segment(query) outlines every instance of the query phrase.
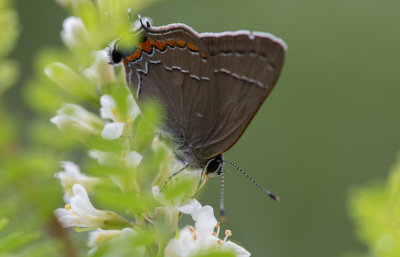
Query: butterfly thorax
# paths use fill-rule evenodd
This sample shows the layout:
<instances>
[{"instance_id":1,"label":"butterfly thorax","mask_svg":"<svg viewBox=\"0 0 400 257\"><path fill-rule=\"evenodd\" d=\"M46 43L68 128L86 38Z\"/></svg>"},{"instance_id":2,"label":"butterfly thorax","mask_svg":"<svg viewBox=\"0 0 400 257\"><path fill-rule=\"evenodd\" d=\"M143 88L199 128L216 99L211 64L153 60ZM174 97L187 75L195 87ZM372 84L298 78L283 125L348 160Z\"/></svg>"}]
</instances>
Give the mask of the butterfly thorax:
<instances>
[{"instance_id":1,"label":"butterfly thorax","mask_svg":"<svg viewBox=\"0 0 400 257\"><path fill-rule=\"evenodd\" d=\"M171 135L172 140L175 140L175 145L177 146L175 150L175 154L178 159L187 164L191 167L201 169L208 175L211 174L215 174L219 175L220 168L222 167L223 159L222 154L220 154L211 158L204 159L200 158L197 154L196 147L192 145L186 143L182 138L176 137L176 135Z\"/></svg>"}]
</instances>

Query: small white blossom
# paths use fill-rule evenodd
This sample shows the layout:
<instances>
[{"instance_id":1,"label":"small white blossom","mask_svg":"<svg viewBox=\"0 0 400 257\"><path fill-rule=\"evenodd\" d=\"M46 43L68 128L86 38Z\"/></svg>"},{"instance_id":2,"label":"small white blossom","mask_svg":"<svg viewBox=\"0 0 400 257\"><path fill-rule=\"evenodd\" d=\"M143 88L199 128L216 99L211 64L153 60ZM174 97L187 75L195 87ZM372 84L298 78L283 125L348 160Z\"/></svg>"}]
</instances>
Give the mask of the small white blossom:
<instances>
[{"instance_id":1,"label":"small white blossom","mask_svg":"<svg viewBox=\"0 0 400 257\"><path fill-rule=\"evenodd\" d=\"M104 230L99 228L90 232L89 233L88 246L91 247L97 247L109 241L110 240L119 236L124 237L137 235L137 233L134 229L130 228L125 228L121 230Z\"/></svg>"},{"instance_id":2,"label":"small white blossom","mask_svg":"<svg viewBox=\"0 0 400 257\"><path fill-rule=\"evenodd\" d=\"M114 240L120 238L124 239L125 238L129 238L133 237L137 235L137 233L134 229L130 228L125 228L121 230L109 230L97 229L90 232L89 233L88 245L91 249L92 248L89 252L89 256L90 255L97 251L99 247L112 240ZM141 256L143 256L145 251L145 247L141 246L140 246L136 249L140 255Z\"/></svg>"},{"instance_id":3,"label":"small white blossom","mask_svg":"<svg viewBox=\"0 0 400 257\"><path fill-rule=\"evenodd\" d=\"M104 152L97 150L93 150L89 151L89 156L97 160L100 165L106 165L110 166L117 165L124 165L133 167L137 167L140 163L142 159L141 155L135 151L126 152L124 151L120 154L115 153L111 152Z\"/></svg>"},{"instance_id":4,"label":"small white blossom","mask_svg":"<svg viewBox=\"0 0 400 257\"><path fill-rule=\"evenodd\" d=\"M109 123L105 125L103 130L101 134L103 138L107 139L108 140L113 140L118 138L122 135L125 125L125 123L121 122L112 122L114 123Z\"/></svg>"},{"instance_id":5,"label":"small white blossom","mask_svg":"<svg viewBox=\"0 0 400 257\"><path fill-rule=\"evenodd\" d=\"M72 49L78 46L83 44L87 44L90 40L89 34L82 21L80 18L71 16L71 17L66 18L63 23L63 29L61 32L61 37L64 42L68 48Z\"/></svg>"},{"instance_id":6,"label":"small white blossom","mask_svg":"<svg viewBox=\"0 0 400 257\"><path fill-rule=\"evenodd\" d=\"M67 132L73 132L81 134L98 134L102 130L100 130L104 123L99 117L89 112L80 106L78 105L67 103L69 104L64 104L62 108L57 111L57 115L53 117L50 121L56 125L60 130Z\"/></svg>"},{"instance_id":7,"label":"small white blossom","mask_svg":"<svg viewBox=\"0 0 400 257\"><path fill-rule=\"evenodd\" d=\"M75 184L72 189L73 195L70 200L70 203L63 208L59 208L55 210L55 214L58 219L59 223L64 227L94 228L104 227L105 223L112 224L122 223L125 221L123 219L114 213L106 211L99 210L95 208L92 204L84 187L79 184Z\"/></svg>"},{"instance_id":8,"label":"small white blossom","mask_svg":"<svg viewBox=\"0 0 400 257\"><path fill-rule=\"evenodd\" d=\"M59 179L64 190L64 200L68 203L73 195L72 187L76 184L81 184L89 192L93 191L93 187L100 182L100 178L90 177L82 174L79 168L75 163L67 161L63 161L65 162L61 162L61 167L62 166L64 170L59 172L55 174L55 177Z\"/></svg>"},{"instance_id":9,"label":"small white blossom","mask_svg":"<svg viewBox=\"0 0 400 257\"><path fill-rule=\"evenodd\" d=\"M186 214L190 214L195 222L195 227L187 226L180 231L178 238L171 239L165 249L165 257L188 257L193 256L203 251L211 250L210 251L219 249L228 251L233 253L238 257L246 257L250 256L250 253L240 246L226 239L232 234L230 230L225 230L225 238L222 240L218 238L220 229L219 224L214 216L212 207L208 206L201 207L200 203L197 200L193 199L187 205L176 208ZM215 232L215 227L218 230Z\"/></svg>"},{"instance_id":10,"label":"small white blossom","mask_svg":"<svg viewBox=\"0 0 400 257\"><path fill-rule=\"evenodd\" d=\"M113 67L107 62L107 51L105 50L99 50L101 51L97 51L93 52L94 61L92 65L88 68L84 69L82 73L87 78L94 84L98 86L108 84L114 81L115 81L115 75Z\"/></svg>"},{"instance_id":11,"label":"small white blossom","mask_svg":"<svg viewBox=\"0 0 400 257\"><path fill-rule=\"evenodd\" d=\"M90 232L89 231L88 240L88 246L92 248L97 247L107 242L112 239L117 237L121 235L121 230L104 230L99 228Z\"/></svg>"},{"instance_id":12,"label":"small white blossom","mask_svg":"<svg viewBox=\"0 0 400 257\"><path fill-rule=\"evenodd\" d=\"M100 100L101 106L100 113L102 118L112 120L112 122L105 125L101 135L104 138L110 140L116 139L121 136L126 125L131 126L133 122L140 113L140 111L133 97L129 94L126 99L127 103L127 115L122 115L118 108L115 100L109 95L105 95L101 96Z\"/></svg>"}]
</instances>

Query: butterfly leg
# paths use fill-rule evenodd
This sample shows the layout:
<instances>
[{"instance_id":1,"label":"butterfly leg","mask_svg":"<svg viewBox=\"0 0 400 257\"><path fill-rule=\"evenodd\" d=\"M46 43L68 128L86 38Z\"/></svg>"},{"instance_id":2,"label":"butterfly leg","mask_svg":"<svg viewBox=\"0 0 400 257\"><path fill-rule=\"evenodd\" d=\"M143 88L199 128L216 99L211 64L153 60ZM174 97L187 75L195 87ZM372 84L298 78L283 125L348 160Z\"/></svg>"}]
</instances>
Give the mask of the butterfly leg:
<instances>
[{"instance_id":1,"label":"butterfly leg","mask_svg":"<svg viewBox=\"0 0 400 257\"><path fill-rule=\"evenodd\" d=\"M179 170L173 174L168 177L166 181L165 181L161 187L160 192L162 191L167 184L173 177L177 175L189 166L189 164L185 164L184 167L183 167Z\"/></svg>"}]
</instances>

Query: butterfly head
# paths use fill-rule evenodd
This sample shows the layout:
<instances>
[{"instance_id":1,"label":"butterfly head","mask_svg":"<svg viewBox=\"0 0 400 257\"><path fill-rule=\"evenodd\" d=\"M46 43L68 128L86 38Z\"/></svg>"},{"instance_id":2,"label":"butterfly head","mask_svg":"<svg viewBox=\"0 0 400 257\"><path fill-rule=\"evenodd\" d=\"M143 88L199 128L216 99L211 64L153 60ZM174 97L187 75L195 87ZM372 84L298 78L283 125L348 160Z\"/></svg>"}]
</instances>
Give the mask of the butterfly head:
<instances>
[{"instance_id":1,"label":"butterfly head","mask_svg":"<svg viewBox=\"0 0 400 257\"><path fill-rule=\"evenodd\" d=\"M112 64L117 64L121 62L123 57L123 53L117 49L116 45L109 47L108 52L109 63Z\"/></svg>"},{"instance_id":2,"label":"butterfly head","mask_svg":"<svg viewBox=\"0 0 400 257\"><path fill-rule=\"evenodd\" d=\"M122 60L124 57L129 55L137 49L138 48L124 49L121 45L120 39L117 40L113 41L108 48L109 63L112 64L119 64ZM142 17L139 15L137 20L135 22L131 23L131 30L130 30L133 34L135 36L139 38L138 42L139 44L145 42L147 39L145 35L144 35L147 30L150 30L152 22L151 18L146 17Z\"/></svg>"},{"instance_id":3,"label":"butterfly head","mask_svg":"<svg viewBox=\"0 0 400 257\"><path fill-rule=\"evenodd\" d=\"M205 171L206 175L211 176L216 176L220 175L223 171L223 167L224 167L223 163L224 163L223 159L222 154L219 155L209 160L208 161L205 167Z\"/></svg>"},{"instance_id":4,"label":"butterfly head","mask_svg":"<svg viewBox=\"0 0 400 257\"><path fill-rule=\"evenodd\" d=\"M107 48L108 56L108 62L113 65L121 63L121 62L125 56L126 57L130 55L137 50L137 45L129 49L121 46L121 42L118 40L116 40L110 44ZM147 37L141 34L138 34L139 38L138 44L140 44L146 41Z\"/></svg>"}]
</instances>

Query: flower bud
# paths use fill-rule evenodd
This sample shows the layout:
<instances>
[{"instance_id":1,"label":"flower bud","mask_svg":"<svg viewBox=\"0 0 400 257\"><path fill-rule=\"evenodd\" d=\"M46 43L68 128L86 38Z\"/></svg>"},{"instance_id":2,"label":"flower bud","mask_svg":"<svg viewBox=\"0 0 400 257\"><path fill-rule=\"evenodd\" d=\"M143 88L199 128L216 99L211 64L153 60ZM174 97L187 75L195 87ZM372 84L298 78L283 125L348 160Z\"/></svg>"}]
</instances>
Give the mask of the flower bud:
<instances>
[{"instance_id":1,"label":"flower bud","mask_svg":"<svg viewBox=\"0 0 400 257\"><path fill-rule=\"evenodd\" d=\"M68 48L73 49L81 46L84 44L88 44L89 42L89 34L80 18L71 16L71 17L66 18L63 23L63 29L61 32L61 38Z\"/></svg>"},{"instance_id":2,"label":"flower bud","mask_svg":"<svg viewBox=\"0 0 400 257\"><path fill-rule=\"evenodd\" d=\"M56 125L59 129L65 132L69 132L78 135L99 134L104 126L104 122L97 116L89 112L83 108L77 105L73 104L65 104L62 108L57 111L57 115L53 117L50 121Z\"/></svg>"},{"instance_id":3,"label":"flower bud","mask_svg":"<svg viewBox=\"0 0 400 257\"><path fill-rule=\"evenodd\" d=\"M88 80L76 73L70 68L62 63L57 62L50 64L46 67L44 71L47 76L61 88L75 96L80 98L97 100L98 98L96 91L95 85L91 84Z\"/></svg>"}]
</instances>

